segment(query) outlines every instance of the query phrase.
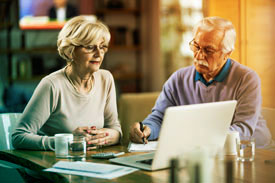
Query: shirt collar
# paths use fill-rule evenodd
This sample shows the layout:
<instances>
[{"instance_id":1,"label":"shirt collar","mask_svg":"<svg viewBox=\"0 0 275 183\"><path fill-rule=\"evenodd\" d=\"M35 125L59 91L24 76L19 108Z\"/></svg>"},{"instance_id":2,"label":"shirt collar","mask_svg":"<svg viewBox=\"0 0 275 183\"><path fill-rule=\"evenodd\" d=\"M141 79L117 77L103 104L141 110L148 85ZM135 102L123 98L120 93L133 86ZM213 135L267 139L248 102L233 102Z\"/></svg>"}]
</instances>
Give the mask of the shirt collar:
<instances>
[{"instance_id":1,"label":"shirt collar","mask_svg":"<svg viewBox=\"0 0 275 183\"><path fill-rule=\"evenodd\" d=\"M231 60L229 59L228 58L225 64L219 74L212 80L208 82L206 81L200 73L196 71L195 78L195 82L199 80L205 84L207 86L208 86L214 82L214 81L221 82L226 78L229 72L231 65Z\"/></svg>"}]
</instances>

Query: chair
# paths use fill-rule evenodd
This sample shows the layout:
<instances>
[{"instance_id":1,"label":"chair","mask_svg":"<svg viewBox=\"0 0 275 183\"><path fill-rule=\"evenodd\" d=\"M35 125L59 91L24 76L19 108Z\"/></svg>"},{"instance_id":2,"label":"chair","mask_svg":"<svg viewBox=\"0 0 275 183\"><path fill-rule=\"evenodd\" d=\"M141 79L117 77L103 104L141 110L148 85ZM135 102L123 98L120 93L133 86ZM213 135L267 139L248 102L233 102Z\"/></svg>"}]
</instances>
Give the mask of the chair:
<instances>
[{"instance_id":1,"label":"chair","mask_svg":"<svg viewBox=\"0 0 275 183\"><path fill-rule=\"evenodd\" d=\"M21 115L21 113L2 113L4 114L0 114L0 150L9 150L14 149L12 145L11 138L11 134L14 129L16 126Z\"/></svg>"},{"instance_id":2,"label":"chair","mask_svg":"<svg viewBox=\"0 0 275 183\"><path fill-rule=\"evenodd\" d=\"M11 138L11 134L14 129L16 126L21 115L21 113L4 113L0 114L0 150L10 150L14 149L12 145ZM15 164L0 160L0 167L8 167L19 168L20 166L15 165Z\"/></svg>"},{"instance_id":3,"label":"chair","mask_svg":"<svg viewBox=\"0 0 275 183\"><path fill-rule=\"evenodd\" d=\"M11 134L18 122L21 115L21 113L3 113L1 114L0 115L0 150L10 150L14 149L12 145L11 138ZM1 180L4 180L8 182L25 182L23 178L21 176L18 170L23 168L23 167L19 165L12 163L6 161L0 160L0 176Z\"/></svg>"},{"instance_id":4,"label":"chair","mask_svg":"<svg viewBox=\"0 0 275 183\"><path fill-rule=\"evenodd\" d=\"M45 181L45 178L34 171L16 164L2 160L0 160L0 180L5 180L5 182L16 182L20 183L27 182L42 182L43 179L45 183L49 181ZM11 150L15 148L12 145L11 135L17 124L18 123L21 116L21 113L3 113L1 114L0 115L0 150Z\"/></svg>"},{"instance_id":5,"label":"chair","mask_svg":"<svg viewBox=\"0 0 275 183\"><path fill-rule=\"evenodd\" d=\"M262 107L262 111L261 111L263 116L267 123L267 125L271 133L272 137L272 139L275 139L275 109L273 108Z\"/></svg>"},{"instance_id":6,"label":"chair","mask_svg":"<svg viewBox=\"0 0 275 183\"><path fill-rule=\"evenodd\" d=\"M118 104L119 117L122 129L123 134L123 138L122 140L123 144L128 144L129 140L129 136L130 126L135 122L141 121L145 119L146 118L148 114L150 114L157 98L159 96L159 92L150 92L146 93L133 93L121 94L119 99Z\"/></svg>"}]
</instances>

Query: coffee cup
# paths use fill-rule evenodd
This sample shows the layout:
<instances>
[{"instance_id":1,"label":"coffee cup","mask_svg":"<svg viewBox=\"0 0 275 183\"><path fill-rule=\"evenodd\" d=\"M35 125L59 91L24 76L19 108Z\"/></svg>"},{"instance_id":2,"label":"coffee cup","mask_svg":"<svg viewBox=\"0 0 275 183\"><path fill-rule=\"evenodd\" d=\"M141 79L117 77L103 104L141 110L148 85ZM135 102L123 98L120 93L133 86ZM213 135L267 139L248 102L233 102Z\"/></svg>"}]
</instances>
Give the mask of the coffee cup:
<instances>
[{"instance_id":1,"label":"coffee cup","mask_svg":"<svg viewBox=\"0 0 275 183\"><path fill-rule=\"evenodd\" d=\"M73 134L65 133L58 133L60 134L55 134L55 148L54 148L49 144L50 149L54 151L55 151L55 153L56 157L60 158L64 158L68 157L69 153L69 143L72 139L73 141Z\"/></svg>"},{"instance_id":2,"label":"coffee cup","mask_svg":"<svg viewBox=\"0 0 275 183\"><path fill-rule=\"evenodd\" d=\"M227 135L224 147L224 154L227 155L237 155L237 151L236 142L241 140L240 139L239 132L237 131L229 131L227 134Z\"/></svg>"}]
</instances>

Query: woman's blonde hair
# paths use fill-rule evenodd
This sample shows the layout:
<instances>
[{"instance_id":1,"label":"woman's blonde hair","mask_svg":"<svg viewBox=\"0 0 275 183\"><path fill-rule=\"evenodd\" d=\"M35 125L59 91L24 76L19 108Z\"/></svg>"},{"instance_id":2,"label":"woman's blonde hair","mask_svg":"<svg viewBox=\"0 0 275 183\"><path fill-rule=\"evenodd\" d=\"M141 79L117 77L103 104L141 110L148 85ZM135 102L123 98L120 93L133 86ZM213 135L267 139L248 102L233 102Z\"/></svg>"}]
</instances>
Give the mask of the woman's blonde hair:
<instances>
[{"instance_id":1,"label":"woman's blonde hair","mask_svg":"<svg viewBox=\"0 0 275 183\"><path fill-rule=\"evenodd\" d=\"M88 18L84 16L76 16L67 22L59 33L58 37L57 44L58 51L60 56L65 59L68 63L72 61L73 61L73 53L76 46L85 46L92 45L99 41L99 40L103 38L104 42L104 44L108 45L111 37L108 27L106 25L99 21L95 21Z\"/></svg>"}]
</instances>

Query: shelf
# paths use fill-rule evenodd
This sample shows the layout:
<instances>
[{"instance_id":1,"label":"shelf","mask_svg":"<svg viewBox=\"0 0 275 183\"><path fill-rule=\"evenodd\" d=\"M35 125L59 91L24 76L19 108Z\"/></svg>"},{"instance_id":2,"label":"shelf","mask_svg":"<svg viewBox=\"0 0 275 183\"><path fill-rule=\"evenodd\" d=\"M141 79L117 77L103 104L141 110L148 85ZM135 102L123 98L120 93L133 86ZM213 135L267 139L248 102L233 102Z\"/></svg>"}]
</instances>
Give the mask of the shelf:
<instances>
[{"instance_id":1,"label":"shelf","mask_svg":"<svg viewBox=\"0 0 275 183\"><path fill-rule=\"evenodd\" d=\"M96 0L95 3L95 13L99 18L101 20L106 23L109 28L111 35L111 39L109 45L109 51L108 56L118 63L113 62L109 64L106 62L105 69L110 70L112 73L120 92L122 93L127 92L141 92L142 75L140 71L142 66L141 63L141 54L143 49L141 41L142 32L141 31L141 22L142 4L141 0L135 0L127 1L123 0L113 1L108 1Z\"/></svg>"},{"instance_id":2,"label":"shelf","mask_svg":"<svg viewBox=\"0 0 275 183\"><path fill-rule=\"evenodd\" d=\"M17 54L29 54L46 53L58 53L57 48L55 47L43 47L39 48L35 48L21 49L13 49L9 50L5 49L0 50L0 54L10 54L8 53Z\"/></svg>"},{"instance_id":3,"label":"shelf","mask_svg":"<svg viewBox=\"0 0 275 183\"><path fill-rule=\"evenodd\" d=\"M15 54L29 54L46 53L55 53L57 54L58 52L56 47L40 47L42 48L37 48L19 49L10 49L12 50L2 49L0 50L0 54L10 54L8 53ZM108 50L109 52L116 51L139 51L141 50L140 46L131 46L121 45L123 46L117 45L111 45Z\"/></svg>"},{"instance_id":4,"label":"shelf","mask_svg":"<svg viewBox=\"0 0 275 183\"><path fill-rule=\"evenodd\" d=\"M0 31L1 29L12 28L13 26L13 24L11 23L0 23Z\"/></svg>"},{"instance_id":5,"label":"shelf","mask_svg":"<svg viewBox=\"0 0 275 183\"><path fill-rule=\"evenodd\" d=\"M111 14L118 14L116 15L123 14L139 14L140 12L140 10L135 8L131 9L104 9L96 10L96 14L106 14L104 15L108 14L106 15Z\"/></svg>"},{"instance_id":6,"label":"shelf","mask_svg":"<svg viewBox=\"0 0 275 183\"><path fill-rule=\"evenodd\" d=\"M122 45L110 45L109 50L110 51L139 51L141 50L140 46L130 45L132 46Z\"/></svg>"},{"instance_id":7,"label":"shelf","mask_svg":"<svg viewBox=\"0 0 275 183\"><path fill-rule=\"evenodd\" d=\"M9 3L11 1L9 0L0 0L0 3Z\"/></svg>"},{"instance_id":8,"label":"shelf","mask_svg":"<svg viewBox=\"0 0 275 183\"><path fill-rule=\"evenodd\" d=\"M0 51L0 55L3 54L10 54L8 53L15 54L29 54L46 53L55 53L57 54L58 52L56 47L41 47L43 48L38 48L20 49L11 49L13 50L1 49ZM140 46L127 46L123 45L121 46L113 45L111 46L110 46L108 51L110 52L115 51L139 51L141 50Z\"/></svg>"}]
</instances>

